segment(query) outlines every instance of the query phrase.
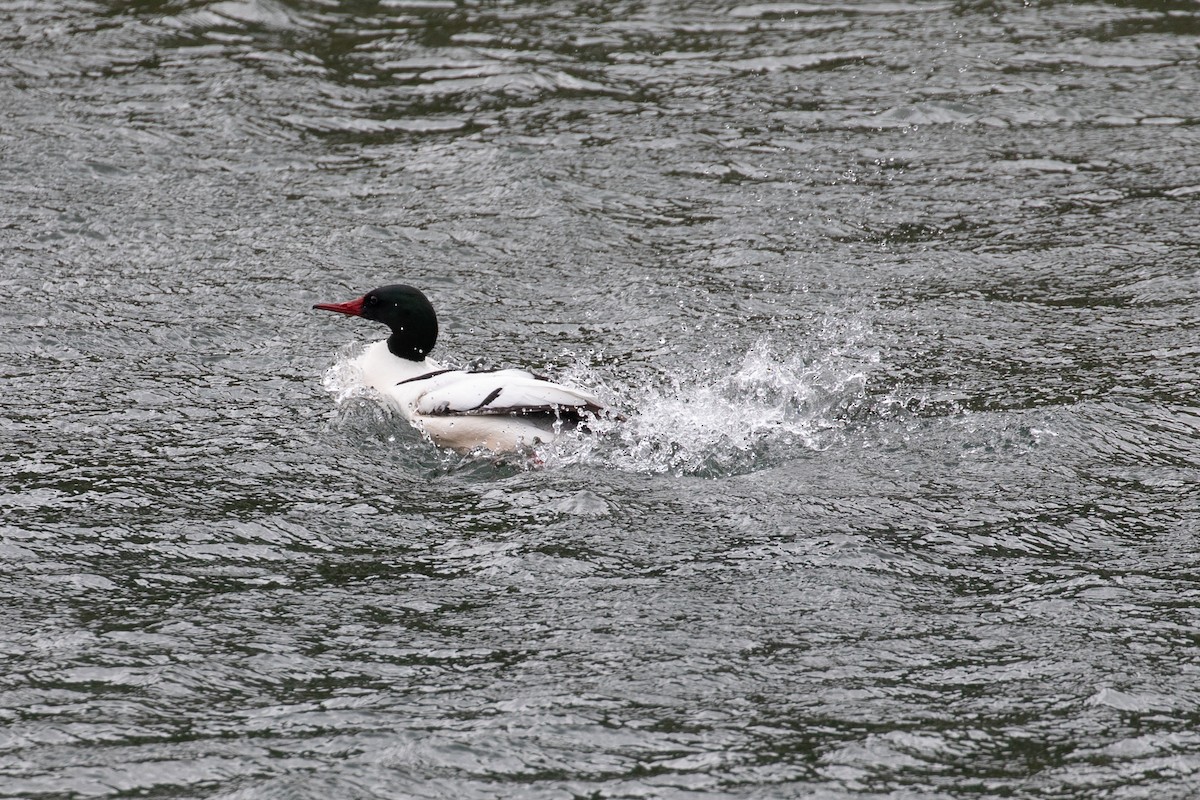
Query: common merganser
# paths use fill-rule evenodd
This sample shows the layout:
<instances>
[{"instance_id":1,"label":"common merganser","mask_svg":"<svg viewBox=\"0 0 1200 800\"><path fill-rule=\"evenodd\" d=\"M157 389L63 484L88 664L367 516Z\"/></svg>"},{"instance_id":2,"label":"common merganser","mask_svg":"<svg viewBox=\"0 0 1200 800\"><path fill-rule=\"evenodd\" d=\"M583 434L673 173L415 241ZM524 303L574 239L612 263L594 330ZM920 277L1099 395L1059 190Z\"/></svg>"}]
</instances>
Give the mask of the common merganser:
<instances>
[{"instance_id":1,"label":"common merganser","mask_svg":"<svg viewBox=\"0 0 1200 800\"><path fill-rule=\"evenodd\" d=\"M557 384L543 377L518 369L471 371L443 367L427 357L437 340L438 322L432 305L423 293L410 285L396 284L376 288L356 299L344 303L316 304L312 307L384 323L392 330L389 338L370 344L354 363L361 371L367 384L394 403L405 417L437 445L465 452L481 448L497 452L515 451L552 440L557 428L572 427L607 413L599 399L582 390Z\"/></svg>"}]
</instances>

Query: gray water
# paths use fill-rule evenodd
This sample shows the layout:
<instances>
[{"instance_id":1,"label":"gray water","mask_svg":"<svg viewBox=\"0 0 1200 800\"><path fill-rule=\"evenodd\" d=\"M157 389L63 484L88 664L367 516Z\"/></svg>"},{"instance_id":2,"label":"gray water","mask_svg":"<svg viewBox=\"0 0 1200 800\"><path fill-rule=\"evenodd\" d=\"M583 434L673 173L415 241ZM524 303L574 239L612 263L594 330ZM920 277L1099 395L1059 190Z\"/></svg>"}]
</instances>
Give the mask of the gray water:
<instances>
[{"instance_id":1,"label":"gray water","mask_svg":"<svg viewBox=\"0 0 1200 800\"><path fill-rule=\"evenodd\" d=\"M1186 798L1200 796L1200 12L1191 2L588 3L83 0L3 3L0 12L0 610L0 796L7 798ZM457 365L530 367L595 391L628 420L556 442L533 461L440 453L367 392L347 362L382 329L309 309L398 280L423 287L442 316L438 358Z\"/></svg>"}]
</instances>

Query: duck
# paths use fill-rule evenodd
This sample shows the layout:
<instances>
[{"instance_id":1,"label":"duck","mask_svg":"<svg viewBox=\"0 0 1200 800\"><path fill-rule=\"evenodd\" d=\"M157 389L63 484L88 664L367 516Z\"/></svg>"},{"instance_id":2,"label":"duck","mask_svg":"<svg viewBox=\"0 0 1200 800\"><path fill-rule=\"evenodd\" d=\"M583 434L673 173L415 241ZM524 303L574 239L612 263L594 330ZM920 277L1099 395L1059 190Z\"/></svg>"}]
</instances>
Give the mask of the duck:
<instances>
[{"instance_id":1,"label":"duck","mask_svg":"<svg viewBox=\"0 0 1200 800\"><path fill-rule=\"evenodd\" d=\"M553 382L547 378L522 369L468 370L445 367L429 357L438 337L438 320L430 300L418 289L403 283L378 287L346 303L314 303L313 308L382 323L391 330L388 338L369 344L353 363L361 372L365 381L435 445L461 452L485 450L498 453L523 451L552 441L560 431L582 426L611 413L597 397L587 391Z\"/></svg>"}]
</instances>

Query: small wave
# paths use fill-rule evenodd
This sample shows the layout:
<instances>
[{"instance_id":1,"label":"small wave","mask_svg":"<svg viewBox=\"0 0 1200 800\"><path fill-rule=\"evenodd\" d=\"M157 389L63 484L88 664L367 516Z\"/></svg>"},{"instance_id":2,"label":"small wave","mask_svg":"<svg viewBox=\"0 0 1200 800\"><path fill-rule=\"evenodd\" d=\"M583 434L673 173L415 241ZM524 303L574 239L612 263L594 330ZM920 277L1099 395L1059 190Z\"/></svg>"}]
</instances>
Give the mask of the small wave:
<instances>
[{"instance_id":1,"label":"small wave","mask_svg":"<svg viewBox=\"0 0 1200 800\"><path fill-rule=\"evenodd\" d=\"M851 63L864 62L878 57L880 52L872 50L854 50L842 52L830 52L797 54L782 56L757 57L726 62L726 66L735 70L751 72L771 72L787 70L795 70L826 69Z\"/></svg>"},{"instance_id":2,"label":"small wave","mask_svg":"<svg viewBox=\"0 0 1200 800\"><path fill-rule=\"evenodd\" d=\"M322 380L323 387L334 397L334 409L329 421L329 429L363 440L373 440L410 451L428 450L429 446L420 433L403 418L398 409L381 397L377 391L365 383L362 372L354 362L363 351L362 345L354 344L342 348L335 363L326 372Z\"/></svg>"}]
</instances>

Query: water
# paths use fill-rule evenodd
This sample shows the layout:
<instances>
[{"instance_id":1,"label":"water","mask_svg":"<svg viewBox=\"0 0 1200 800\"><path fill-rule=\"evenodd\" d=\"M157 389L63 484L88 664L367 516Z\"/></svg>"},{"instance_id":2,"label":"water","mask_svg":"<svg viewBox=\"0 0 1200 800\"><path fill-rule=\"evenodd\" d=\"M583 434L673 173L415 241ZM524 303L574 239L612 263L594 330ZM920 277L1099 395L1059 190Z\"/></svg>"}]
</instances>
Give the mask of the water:
<instances>
[{"instance_id":1,"label":"water","mask_svg":"<svg viewBox=\"0 0 1200 800\"><path fill-rule=\"evenodd\" d=\"M1199 340L1198 10L1186 2L728 4L140 2L6 3L0 35L1 510L0 797L24 798L736 797L1187 798L1200 793ZM438 358L456 364L528 366L582 384L621 409L628 421L547 447L540 463L439 453L355 385L344 364L378 330L309 309L396 280L423 287L443 318Z\"/></svg>"}]
</instances>

